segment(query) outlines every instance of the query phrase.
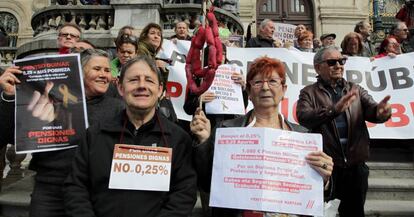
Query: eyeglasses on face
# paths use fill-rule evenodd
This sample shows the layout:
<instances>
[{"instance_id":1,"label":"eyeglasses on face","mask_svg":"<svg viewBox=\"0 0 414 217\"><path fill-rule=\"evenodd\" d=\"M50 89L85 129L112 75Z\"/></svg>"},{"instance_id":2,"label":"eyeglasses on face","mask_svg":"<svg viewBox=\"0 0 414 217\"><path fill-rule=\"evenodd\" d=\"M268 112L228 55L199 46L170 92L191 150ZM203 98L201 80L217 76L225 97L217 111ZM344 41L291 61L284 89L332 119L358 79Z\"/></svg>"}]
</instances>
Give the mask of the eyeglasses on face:
<instances>
[{"instance_id":1,"label":"eyeglasses on face","mask_svg":"<svg viewBox=\"0 0 414 217\"><path fill-rule=\"evenodd\" d=\"M67 38L69 36L72 38L77 38L75 39L79 38L79 35L77 35L70 33L59 33L59 37L62 37Z\"/></svg>"},{"instance_id":2,"label":"eyeglasses on face","mask_svg":"<svg viewBox=\"0 0 414 217\"><path fill-rule=\"evenodd\" d=\"M389 45L395 47L400 47L400 44L397 42L390 42Z\"/></svg>"},{"instance_id":3,"label":"eyeglasses on face","mask_svg":"<svg viewBox=\"0 0 414 217\"><path fill-rule=\"evenodd\" d=\"M282 79L280 78L270 78L272 79L265 80L263 79L253 80L249 82L252 87L257 88L262 88L264 84L265 83L267 82L269 87L277 87L281 85L282 83Z\"/></svg>"},{"instance_id":4,"label":"eyeglasses on face","mask_svg":"<svg viewBox=\"0 0 414 217\"><path fill-rule=\"evenodd\" d=\"M328 66L333 66L337 64L338 62L340 65L344 65L346 63L347 59L348 58L341 58L339 59L329 59L322 61L323 62L321 63L326 62Z\"/></svg>"}]
</instances>

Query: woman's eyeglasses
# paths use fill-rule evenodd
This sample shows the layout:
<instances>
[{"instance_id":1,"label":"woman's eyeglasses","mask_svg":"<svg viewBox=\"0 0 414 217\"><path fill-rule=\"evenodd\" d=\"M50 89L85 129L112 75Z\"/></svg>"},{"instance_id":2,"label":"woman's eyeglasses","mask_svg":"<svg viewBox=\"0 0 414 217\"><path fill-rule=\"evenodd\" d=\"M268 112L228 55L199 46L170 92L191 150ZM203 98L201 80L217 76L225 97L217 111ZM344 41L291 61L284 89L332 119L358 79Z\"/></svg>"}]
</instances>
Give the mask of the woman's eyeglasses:
<instances>
[{"instance_id":1,"label":"woman's eyeglasses","mask_svg":"<svg viewBox=\"0 0 414 217\"><path fill-rule=\"evenodd\" d=\"M333 66L337 64L338 62L340 65L344 65L346 63L347 59L348 58L342 58L338 59L328 59L321 62L321 63L326 62L328 66Z\"/></svg>"},{"instance_id":2,"label":"woman's eyeglasses","mask_svg":"<svg viewBox=\"0 0 414 217\"><path fill-rule=\"evenodd\" d=\"M257 88L262 88L264 84L265 83L267 82L269 87L276 87L280 86L282 82L281 78L272 78L268 80L253 80L249 82L252 87Z\"/></svg>"}]
</instances>

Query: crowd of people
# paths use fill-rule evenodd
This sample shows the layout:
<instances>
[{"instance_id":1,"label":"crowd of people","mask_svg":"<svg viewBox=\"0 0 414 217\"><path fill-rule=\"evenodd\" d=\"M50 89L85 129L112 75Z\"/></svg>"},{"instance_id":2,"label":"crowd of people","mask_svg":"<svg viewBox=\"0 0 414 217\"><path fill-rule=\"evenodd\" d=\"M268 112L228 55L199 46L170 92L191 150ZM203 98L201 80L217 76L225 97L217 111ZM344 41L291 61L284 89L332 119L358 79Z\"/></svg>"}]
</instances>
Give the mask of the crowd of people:
<instances>
[{"instance_id":1,"label":"crowd of people","mask_svg":"<svg viewBox=\"0 0 414 217\"><path fill-rule=\"evenodd\" d=\"M412 44L414 41L413 37L410 38L409 30L406 23L402 21L398 21L391 27L390 32L386 38L382 41L378 47L375 47L375 42L371 41L371 36L373 32L371 24L367 21L362 21L357 23L353 32L346 34L341 43L336 43L336 33L324 33L318 38L314 38L314 34L303 25L301 24L296 26L294 33L295 39L292 43L288 41L282 44L279 39L274 38L275 26L274 22L270 19L266 19L260 24L257 37L253 37L246 43L246 47L284 47L289 49L302 51L305 52L316 52L323 47L332 46L337 46L341 48L341 52L347 56L354 56L369 57L373 59L387 56L394 57L399 54L412 52L413 50Z\"/></svg>"},{"instance_id":2,"label":"crowd of people","mask_svg":"<svg viewBox=\"0 0 414 217\"><path fill-rule=\"evenodd\" d=\"M75 141L77 148L48 152L33 153L30 168L36 172L33 192L31 196L30 216L54 217L59 216L159 216L190 216L197 198L197 191L200 190L206 214L215 217L258 216L271 216L273 213L222 208L209 208L208 200L211 184L215 134L216 128L231 127L264 127L291 131L321 133L323 140L323 151L311 152L304 160L322 177L326 195L325 200L336 198L340 199L339 213L341 217L352 216L364 216L364 206L368 185L368 169L365 163L369 153L369 137L365 120L379 124L387 121L391 115L389 96L377 103L363 87L343 79L344 67L348 56L361 56L373 58L392 57L412 50L408 43L408 30L405 22L399 22L393 27L390 35L382 42L377 50L370 39L372 28L369 22L363 21L356 24L354 31L346 34L339 47L335 47L336 33L326 33L317 38L303 25L298 25L295 32L296 40L285 46L303 52L314 52L314 68L318 75L315 83L307 86L301 90L296 112L300 126L290 122L280 113L280 104L287 90L285 65L279 60L267 57L256 58L249 67L246 77L236 73L230 77L234 83L241 86L246 108L248 98L255 107L245 115L205 115L204 104L215 99L214 93L206 92L199 96L187 91L184 111L193 116L189 124L178 120L171 102L166 94L166 84L168 80L168 60L156 58L164 41L163 30L158 24L150 23L136 37L134 27L126 26L120 30L115 42L116 48L112 58L110 53L96 48L91 42L82 39L82 31L77 25L66 23L58 29L59 54L80 53L86 99L89 128ZM132 144L151 147L164 147L172 149L171 172L168 191L159 191L109 188L111 165L115 144ZM21 68L13 66L6 69L0 76L1 99L0 104L0 145L14 144L14 130L15 86L20 83L19 76L22 72ZM273 21L266 19L260 24L257 37L252 38L246 43L246 47L280 47L273 37L275 29ZM40 114L53 110L46 88L32 107ZM175 27L175 35L170 38L174 43L178 40L191 40L187 22L178 22Z\"/></svg>"}]
</instances>

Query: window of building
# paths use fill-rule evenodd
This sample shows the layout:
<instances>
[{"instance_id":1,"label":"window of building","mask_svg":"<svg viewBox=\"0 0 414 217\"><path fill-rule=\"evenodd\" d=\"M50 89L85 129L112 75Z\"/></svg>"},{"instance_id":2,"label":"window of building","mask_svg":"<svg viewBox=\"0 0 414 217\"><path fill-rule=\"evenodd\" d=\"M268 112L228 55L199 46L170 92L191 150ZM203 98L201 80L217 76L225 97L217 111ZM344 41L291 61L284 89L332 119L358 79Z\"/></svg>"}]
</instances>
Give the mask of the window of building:
<instances>
[{"instance_id":1,"label":"window of building","mask_svg":"<svg viewBox=\"0 0 414 217\"><path fill-rule=\"evenodd\" d=\"M15 16L10 13L6 12L0 12L0 47L16 47L18 35L18 22Z\"/></svg>"}]
</instances>

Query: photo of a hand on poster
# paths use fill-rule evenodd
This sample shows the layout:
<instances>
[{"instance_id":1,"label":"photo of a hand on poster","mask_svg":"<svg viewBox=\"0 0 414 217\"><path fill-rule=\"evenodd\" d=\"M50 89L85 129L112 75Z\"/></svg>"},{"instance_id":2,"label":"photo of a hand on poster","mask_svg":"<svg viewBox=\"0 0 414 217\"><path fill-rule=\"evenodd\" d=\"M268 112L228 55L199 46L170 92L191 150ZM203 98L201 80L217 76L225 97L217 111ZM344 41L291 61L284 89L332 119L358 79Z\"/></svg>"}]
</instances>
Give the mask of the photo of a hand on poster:
<instances>
[{"instance_id":1,"label":"photo of a hand on poster","mask_svg":"<svg viewBox=\"0 0 414 217\"><path fill-rule=\"evenodd\" d=\"M43 92L35 91L34 90L32 98L27 108L27 110L32 113L32 116L37 118L42 121L44 121L48 123L51 122L55 119L55 115L54 111L55 111L52 99L48 97L50 91L53 87L54 83L52 82L47 82L45 88Z\"/></svg>"},{"instance_id":2,"label":"photo of a hand on poster","mask_svg":"<svg viewBox=\"0 0 414 217\"><path fill-rule=\"evenodd\" d=\"M16 85L16 99L15 130L16 152L21 153L41 152L65 149L75 147L77 139L79 139L79 133L85 130L87 126L86 110L81 69L79 62L79 57L76 53L70 55L48 56L24 59L15 61L15 65L19 67L22 72L19 76L20 83Z\"/></svg>"}]
</instances>

